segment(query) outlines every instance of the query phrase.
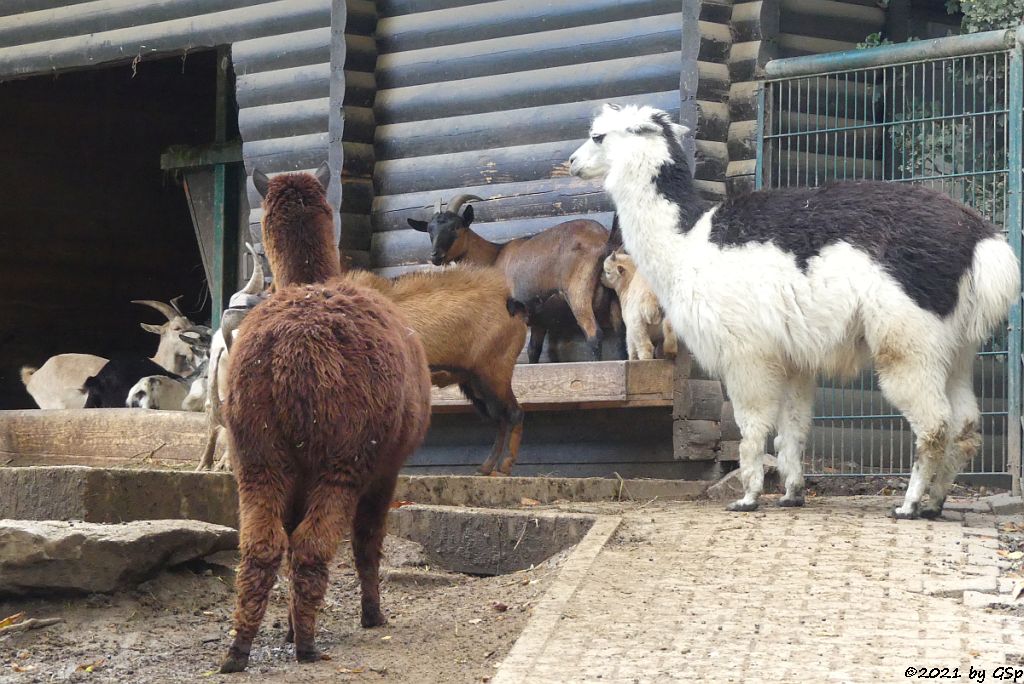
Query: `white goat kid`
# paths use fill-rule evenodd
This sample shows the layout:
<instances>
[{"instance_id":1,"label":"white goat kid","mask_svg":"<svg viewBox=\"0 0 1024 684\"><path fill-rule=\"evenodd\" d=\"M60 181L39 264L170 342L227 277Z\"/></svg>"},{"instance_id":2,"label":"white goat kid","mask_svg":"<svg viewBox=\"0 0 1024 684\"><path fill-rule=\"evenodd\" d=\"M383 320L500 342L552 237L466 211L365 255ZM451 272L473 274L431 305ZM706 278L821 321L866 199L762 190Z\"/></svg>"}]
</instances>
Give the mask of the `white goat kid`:
<instances>
[{"instance_id":1,"label":"white goat kid","mask_svg":"<svg viewBox=\"0 0 1024 684\"><path fill-rule=\"evenodd\" d=\"M670 323L649 284L637 271L634 260L620 249L607 256L603 263L601 283L615 291L621 304L622 316L626 326L627 351L629 359L654 359L655 342L661 342L663 354L666 358L674 358L677 354L677 342Z\"/></svg>"},{"instance_id":2,"label":"white goat kid","mask_svg":"<svg viewBox=\"0 0 1024 684\"><path fill-rule=\"evenodd\" d=\"M184 380L179 380L165 376L154 375L141 378L129 391L126 402L127 408L139 408L157 410L182 410L182 404L188 394L188 383Z\"/></svg>"},{"instance_id":3,"label":"white goat kid","mask_svg":"<svg viewBox=\"0 0 1024 684\"><path fill-rule=\"evenodd\" d=\"M871 182L842 183L824 187L757 191L710 207L697 195L679 139L689 131L671 121L667 113L647 107L607 105L592 123L591 138L570 157L572 174L586 178L602 177L618 211L624 245L650 283L679 335L701 365L722 377L732 399L741 434L740 469L745 495L728 507L737 511L755 510L763 485L763 445L773 429L786 491L780 505L801 505L804 500L801 455L811 423L815 373L850 375L873 358L884 396L907 416L916 436L917 457L904 503L892 512L897 518L938 517L954 477L980 448L979 412L971 381L975 352L1007 314L1020 289L1020 266L1014 253L992 224L947 196L922 187Z\"/></svg>"}]
</instances>

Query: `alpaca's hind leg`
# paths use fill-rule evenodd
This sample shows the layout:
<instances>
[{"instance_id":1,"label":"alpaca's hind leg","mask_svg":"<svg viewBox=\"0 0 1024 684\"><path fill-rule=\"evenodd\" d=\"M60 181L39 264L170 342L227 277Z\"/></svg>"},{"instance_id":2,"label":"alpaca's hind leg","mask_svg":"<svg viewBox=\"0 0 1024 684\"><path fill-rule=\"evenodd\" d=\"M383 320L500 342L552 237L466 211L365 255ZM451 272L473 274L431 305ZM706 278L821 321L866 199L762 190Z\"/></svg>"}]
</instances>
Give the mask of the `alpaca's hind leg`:
<instances>
[{"instance_id":1,"label":"alpaca's hind leg","mask_svg":"<svg viewBox=\"0 0 1024 684\"><path fill-rule=\"evenodd\" d=\"M786 492L777 504L781 506L801 506L805 503L802 458L813 415L814 376L809 374L797 374L787 379L785 397L781 406L777 423L778 435L775 440L778 466Z\"/></svg>"},{"instance_id":2,"label":"alpaca's hind leg","mask_svg":"<svg viewBox=\"0 0 1024 684\"><path fill-rule=\"evenodd\" d=\"M975 457L981 446L980 413L973 387L973 367L976 351L970 347L960 352L951 369L946 388L952 411L950 439L945 456L928 489L929 500L920 510L921 517L930 519L940 517L949 489L960 470Z\"/></svg>"},{"instance_id":3,"label":"alpaca's hind leg","mask_svg":"<svg viewBox=\"0 0 1024 684\"><path fill-rule=\"evenodd\" d=\"M356 496L351 487L320 481L310 493L306 502L305 515L290 537L291 591L291 618L297 661L304 662L319 660L320 655L315 645L315 633L316 615L325 594L329 576L328 564L332 559L352 517Z\"/></svg>"},{"instance_id":4,"label":"alpaca's hind leg","mask_svg":"<svg viewBox=\"0 0 1024 684\"><path fill-rule=\"evenodd\" d=\"M921 500L946 458L952 409L946 394L946 375L944 365L933 359L906 356L898 361L880 363L878 368L879 382L884 396L905 415L913 430L916 440L916 458L903 504L893 510L893 517L900 519L913 519L919 517Z\"/></svg>"},{"instance_id":5,"label":"alpaca's hind leg","mask_svg":"<svg viewBox=\"0 0 1024 684\"><path fill-rule=\"evenodd\" d=\"M222 673L243 671L247 666L252 642L262 621L281 560L288 543L282 520L286 497L286 483L281 482L280 478L272 479L268 476L265 480L266 484L240 483L239 488L240 539L241 559L235 581L236 593L236 608L234 616L235 638L220 669Z\"/></svg>"},{"instance_id":6,"label":"alpaca's hind leg","mask_svg":"<svg viewBox=\"0 0 1024 684\"><path fill-rule=\"evenodd\" d=\"M387 514L392 499L397 477L393 475L379 479L359 499L353 525L353 539L352 546L355 563L361 586L361 625L366 628L376 627L387 623L380 607L379 570L383 540L385 535Z\"/></svg>"},{"instance_id":7,"label":"alpaca's hind leg","mask_svg":"<svg viewBox=\"0 0 1024 684\"><path fill-rule=\"evenodd\" d=\"M763 459L767 437L774 426L774 421L778 415L784 389L784 380L780 373L767 364L761 365L739 366L734 364L726 374L725 385L732 401L735 415L741 434L739 449L740 463L740 480L744 488L744 496L726 506L730 511L749 512L757 509L759 497L763 489Z\"/></svg>"}]
</instances>

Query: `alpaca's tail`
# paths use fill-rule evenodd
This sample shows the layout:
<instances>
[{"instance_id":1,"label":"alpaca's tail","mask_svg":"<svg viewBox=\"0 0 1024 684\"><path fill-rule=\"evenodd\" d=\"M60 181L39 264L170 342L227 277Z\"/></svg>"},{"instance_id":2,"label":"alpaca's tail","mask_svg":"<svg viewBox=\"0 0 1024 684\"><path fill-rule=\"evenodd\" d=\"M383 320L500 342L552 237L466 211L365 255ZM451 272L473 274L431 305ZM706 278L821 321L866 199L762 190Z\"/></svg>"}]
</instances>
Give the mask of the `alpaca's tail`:
<instances>
[{"instance_id":1,"label":"alpaca's tail","mask_svg":"<svg viewBox=\"0 0 1024 684\"><path fill-rule=\"evenodd\" d=\"M974 309L973 315L968 322L968 334L977 344L986 341L998 325L1007 318L1010 309L1021 293L1020 263L1009 244L1000 236L980 241L975 248L971 274L973 279Z\"/></svg>"},{"instance_id":2,"label":"alpaca's tail","mask_svg":"<svg viewBox=\"0 0 1024 684\"><path fill-rule=\"evenodd\" d=\"M20 371L22 383L27 387L32 377L39 368L27 366L23 366Z\"/></svg>"}]
</instances>

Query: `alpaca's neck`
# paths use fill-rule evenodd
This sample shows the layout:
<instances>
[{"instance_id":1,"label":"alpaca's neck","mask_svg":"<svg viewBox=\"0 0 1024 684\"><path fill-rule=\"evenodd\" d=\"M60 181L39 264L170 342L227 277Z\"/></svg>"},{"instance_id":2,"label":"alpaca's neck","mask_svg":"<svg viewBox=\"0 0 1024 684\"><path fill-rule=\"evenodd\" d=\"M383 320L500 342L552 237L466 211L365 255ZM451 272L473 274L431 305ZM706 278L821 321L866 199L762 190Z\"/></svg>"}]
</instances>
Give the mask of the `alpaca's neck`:
<instances>
[{"instance_id":1,"label":"alpaca's neck","mask_svg":"<svg viewBox=\"0 0 1024 684\"><path fill-rule=\"evenodd\" d=\"M338 277L342 274L340 254L332 239L303 233L297 231L286 235L284 240L271 238L265 231L265 246L275 282L280 287L289 285L319 283Z\"/></svg>"},{"instance_id":2,"label":"alpaca's neck","mask_svg":"<svg viewBox=\"0 0 1024 684\"><path fill-rule=\"evenodd\" d=\"M502 246L488 241L471 230L466 229L466 234L464 239L467 241L467 248L460 260L461 261L482 265L493 265L497 259Z\"/></svg>"}]
</instances>

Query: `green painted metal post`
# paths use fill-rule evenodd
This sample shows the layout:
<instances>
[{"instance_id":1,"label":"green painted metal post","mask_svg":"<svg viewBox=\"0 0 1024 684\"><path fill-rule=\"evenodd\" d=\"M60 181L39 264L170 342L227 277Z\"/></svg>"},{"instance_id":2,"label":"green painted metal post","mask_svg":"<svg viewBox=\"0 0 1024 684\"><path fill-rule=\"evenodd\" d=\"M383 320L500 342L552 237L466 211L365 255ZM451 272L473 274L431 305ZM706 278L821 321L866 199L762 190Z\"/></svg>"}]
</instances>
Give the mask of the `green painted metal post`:
<instances>
[{"instance_id":1,"label":"green painted metal post","mask_svg":"<svg viewBox=\"0 0 1024 684\"><path fill-rule=\"evenodd\" d=\"M1019 41L1010 54L1008 86L1009 92L1007 169L1007 194L1006 227L1008 239L1018 257L1022 255L1022 177L1022 160L1024 140L1024 52ZM1007 426L1008 467L1011 473L1013 492L1020 495L1022 428L1021 413L1022 391L1022 369L1022 303L1019 297L1009 316L1008 369Z\"/></svg>"},{"instance_id":2,"label":"green painted metal post","mask_svg":"<svg viewBox=\"0 0 1024 684\"><path fill-rule=\"evenodd\" d=\"M763 167L765 152L764 148L765 136L765 128L767 124L766 93L767 83L762 81L757 92L758 97L757 114L756 149L755 174L754 185L755 189L761 189L764 181L764 171Z\"/></svg>"},{"instance_id":3,"label":"green painted metal post","mask_svg":"<svg viewBox=\"0 0 1024 684\"><path fill-rule=\"evenodd\" d=\"M222 163L214 165L214 195L213 199L214 243L211 291L211 321L214 328L219 327L221 314L233 290L237 275L238 182L232 166ZM221 46L218 50L216 107L215 116L215 143L226 143L228 130L228 117L233 116L230 70L230 48Z\"/></svg>"}]
</instances>

